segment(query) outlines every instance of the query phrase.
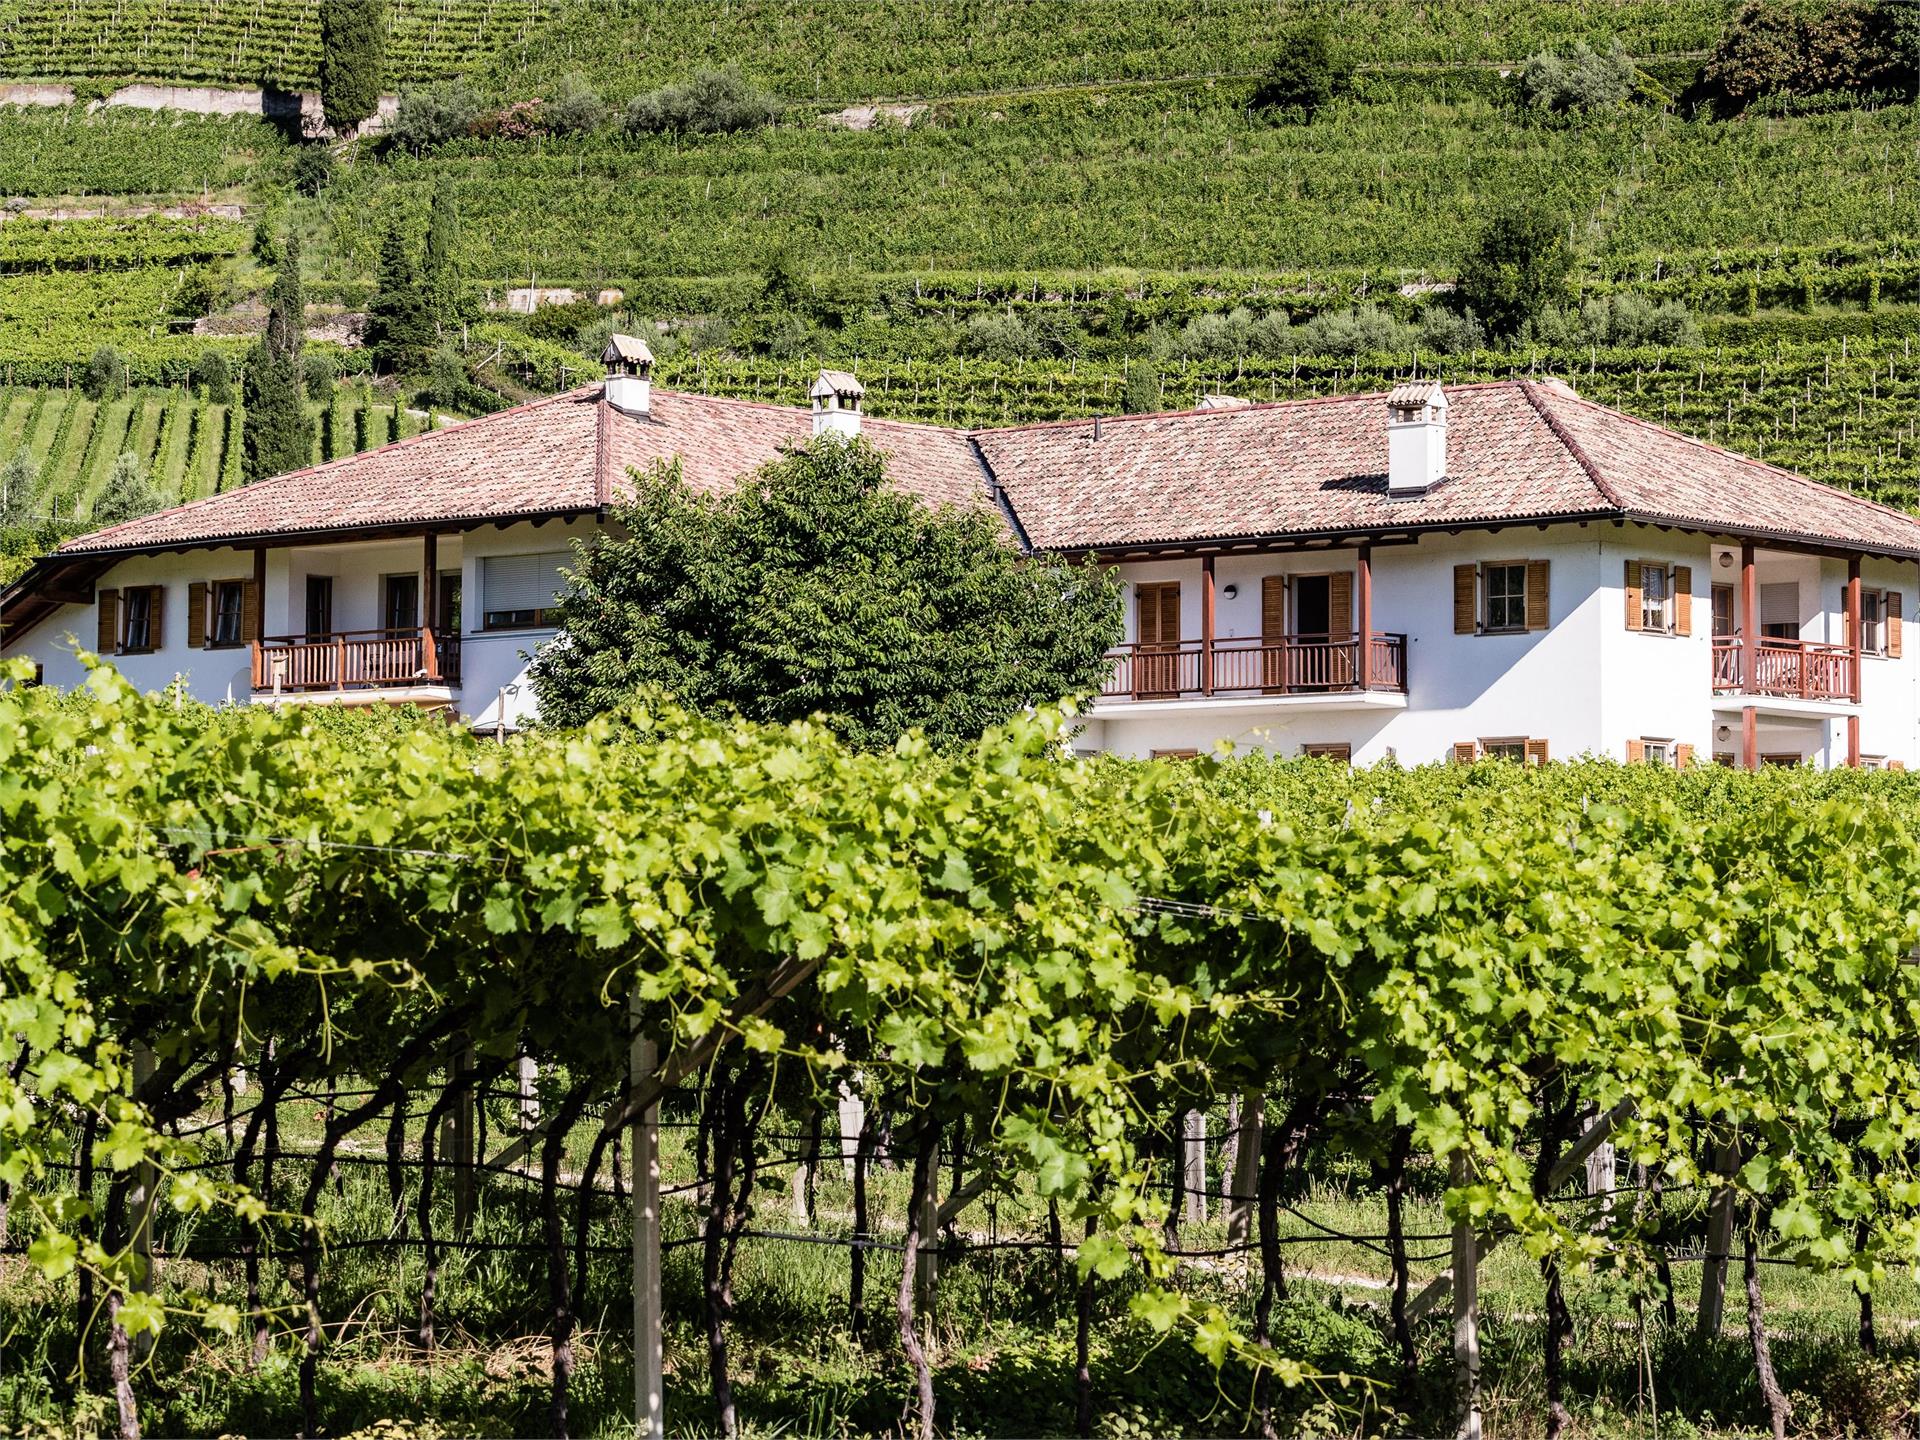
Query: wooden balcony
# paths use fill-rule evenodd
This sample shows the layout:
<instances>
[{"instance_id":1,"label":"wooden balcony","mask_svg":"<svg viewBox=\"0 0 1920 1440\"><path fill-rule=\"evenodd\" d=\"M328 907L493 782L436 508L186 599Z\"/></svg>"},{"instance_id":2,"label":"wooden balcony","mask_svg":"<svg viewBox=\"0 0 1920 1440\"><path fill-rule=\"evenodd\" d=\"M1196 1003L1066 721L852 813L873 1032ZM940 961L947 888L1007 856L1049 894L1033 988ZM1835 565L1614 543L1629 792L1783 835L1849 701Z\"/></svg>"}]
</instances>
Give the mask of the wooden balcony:
<instances>
[{"instance_id":1,"label":"wooden balcony","mask_svg":"<svg viewBox=\"0 0 1920 1440\"><path fill-rule=\"evenodd\" d=\"M1366 648L1364 677L1360 640L1310 636L1219 639L1209 647L1198 641L1184 641L1177 645L1126 645L1107 653L1114 667L1100 695L1103 700L1160 700L1191 698L1314 695L1376 691L1406 693L1406 635L1373 632Z\"/></svg>"},{"instance_id":2,"label":"wooden balcony","mask_svg":"<svg viewBox=\"0 0 1920 1440\"><path fill-rule=\"evenodd\" d=\"M1717 693L1744 693L1779 698L1825 701L1853 701L1857 659L1849 646L1780 639L1763 639L1750 658L1743 639L1715 639L1712 648L1713 689Z\"/></svg>"},{"instance_id":3,"label":"wooden balcony","mask_svg":"<svg viewBox=\"0 0 1920 1440\"><path fill-rule=\"evenodd\" d=\"M387 629L262 638L252 646L252 686L256 695L307 694L421 687L457 687L460 683L460 639L457 632L421 628Z\"/></svg>"}]
</instances>

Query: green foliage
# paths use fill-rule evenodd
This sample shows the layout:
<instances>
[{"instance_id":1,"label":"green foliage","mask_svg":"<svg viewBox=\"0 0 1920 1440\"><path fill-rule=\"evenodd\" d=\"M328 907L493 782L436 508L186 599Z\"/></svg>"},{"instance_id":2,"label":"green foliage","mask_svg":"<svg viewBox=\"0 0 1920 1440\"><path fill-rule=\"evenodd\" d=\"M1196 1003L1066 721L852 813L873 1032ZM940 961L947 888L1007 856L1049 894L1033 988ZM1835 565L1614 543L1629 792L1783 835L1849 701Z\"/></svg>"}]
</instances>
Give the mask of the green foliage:
<instances>
[{"instance_id":1,"label":"green foliage","mask_svg":"<svg viewBox=\"0 0 1920 1440\"><path fill-rule=\"evenodd\" d=\"M314 197L324 192L332 180L335 168L333 153L330 147L322 143L303 144L295 151L292 172L292 184L299 194Z\"/></svg>"},{"instance_id":2,"label":"green foliage","mask_svg":"<svg viewBox=\"0 0 1920 1440\"><path fill-rule=\"evenodd\" d=\"M484 101L475 88L464 79L456 78L435 86L411 89L402 92L394 123L388 133L394 145L417 155L456 138L471 134L485 109Z\"/></svg>"},{"instance_id":3,"label":"green foliage","mask_svg":"<svg viewBox=\"0 0 1920 1440\"><path fill-rule=\"evenodd\" d=\"M124 395L128 386L128 372L124 357L112 345L100 345L93 353L87 365L82 384L83 393L95 401L114 399Z\"/></svg>"},{"instance_id":4,"label":"green foliage","mask_svg":"<svg viewBox=\"0 0 1920 1440\"><path fill-rule=\"evenodd\" d=\"M183 319L197 319L210 315L225 305L230 291L223 273L217 263L194 266L183 274L170 306L171 314Z\"/></svg>"},{"instance_id":5,"label":"green foliage","mask_svg":"<svg viewBox=\"0 0 1920 1440\"><path fill-rule=\"evenodd\" d=\"M389 226L382 244L374 298L368 308L366 341L379 367L389 373L408 373L421 367L434 340L433 321L410 247L398 223Z\"/></svg>"},{"instance_id":6,"label":"green foliage","mask_svg":"<svg viewBox=\"0 0 1920 1440\"><path fill-rule=\"evenodd\" d=\"M428 307L435 323L444 330L470 318L475 310L472 296L465 284L460 251L460 231L457 199L451 185L441 185L435 189L427 233L423 269L423 279Z\"/></svg>"},{"instance_id":7,"label":"green foliage","mask_svg":"<svg viewBox=\"0 0 1920 1440\"><path fill-rule=\"evenodd\" d=\"M1142 359L1131 362L1124 373L1123 409L1130 414L1153 413L1168 407L1162 405L1162 389L1158 366Z\"/></svg>"},{"instance_id":8,"label":"green foliage","mask_svg":"<svg viewBox=\"0 0 1920 1440\"><path fill-rule=\"evenodd\" d=\"M608 109L602 98L580 72L569 72L560 79L552 94L542 101L542 114L547 132L557 135L574 135L590 133L604 127L609 117Z\"/></svg>"},{"instance_id":9,"label":"green foliage","mask_svg":"<svg viewBox=\"0 0 1920 1440\"><path fill-rule=\"evenodd\" d=\"M721 134L741 131L772 124L780 114L778 99L752 86L733 68L701 72L684 84L672 85L632 97L623 114L623 125L630 134L674 133Z\"/></svg>"},{"instance_id":10,"label":"green foliage","mask_svg":"<svg viewBox=\"0 0 1920 1440\"><path fill-rule=\"evenodd\" d=\"M195 359L189 373L189 383L211 404L228 404L232 397L232 380L231 365L222 351L209 349Z\"/></svg>"},{"instance_id":11,"label":"green foliage","mask_svg":"<svg viewBox=\"0 0 1920 1440\"><path fill-rule=\"evenodd\" d=\"M1538 204L1517 206L1493 216L1481 231L1472 251L1465 257L1460 271L1459 296L1467 308L1480 317L1495 336L1515 336L1524 324L1562 302L1573 259L1560 216Z\"/></svg>"},{"instance_id":12,"label":"green foliage","mask_svg":"<svg viewBox=\"0 0 1920 1440\"><path fill-rule=\"evenodd\" d=\"M1833 92L1870 92L1878 90L1911 90L1915 78L1901 42L1912 22L1892 18L1906 6L1865 0L1845 0L1817 5L1798 0L1748 0L1726 29L1702 69L1694 94L1725 112L1737 112L1768 96L1810 97Z\"/></svg>"},{"instance_id":13,"label":"green foliage","mask_svg":"<svg viewBox=\"0 0 1920 1440\"><path fill-rule=\"evenodd\" d=\"M338 366L333 356L325 351L306 351L301 360L303 386L307 399L330 406L334 399L338 376Z\"/></svg>"},{"instance_id":14,"label":"green foliage","mask_svg":"<svg viewBox=\"0 0 1920 1440\"><path fill-rule=\"evenodd\" d=\"M24 524L31 516L38 473L38 469L29 450L22 448L15 451L0 467L0 527L14 527Z\"/></svg>"},{"instance_id":15,"label":"green foliage","mask_svg":"<svg viewBox=\"0 0 1920 1440\"><path fill-rule=\"evenodd\" d=\"M1006 544L997 520L979 511L936 510L886 485L884 457L865 444L823 437L720 497L696 494L674 468L636 477L636 499L619 513L628 538L584 550L559 605L560 638L534 662L543 722L568 725L625 704L639 690L665 691L696 710L779 722L819 714L858 747L890 746L912 727L944 746L960 743L1027 706L1094 689L1120 632L1117 583L1098 569L1023 557Z\"/></svg>"},{"instance_id":16,"label":"green foliage","mask_svg":"<svg viewBox=\"0 0 1920 1440\"><path fill-rule=\"evenodd\" d=\"M293 357L276 354L264 339L249 352L243 368L242 397L248 419L242 434L243 449L242 472L244 484L253 482L308 465L313 442L312 427L302 400L300 363Z\"/></svg>"},{"instance_id":17,"label":"green foliage","mask_svg":"<svg viewBox=\"0 0 1920 1440\"><path fill-rule=\"evenodd\" d=\"M165 499L148 481L138 455L130 451L123 451L115 458L105 486L94 501L90 518L96 527L115 525L158 510L166 503Z\"/></svg>"},{"instance_id":18,"label":"green foliage","mask_svg":"<svg viewBox=\"0 0 1920 1440\"><path fill-rule=\"evenodd\" d=\"M351 135L377 108L384 78L385 0L330 0L322 9L322 50L319 71L319 86L326 123L337 135Z\"/></svg>"},{"instance_id":19,"label":"green foliage","mask_svg":"<svg viewBox=\"0 0 1920 1440\"><path fill-rule=\"evenodd\" d=\"M1565 50L1540 52L1529 58L1519 77L1520 92L1527 105L1554 114L1603 109L1623 104L1633 97L1639 81L1631 59L1618 42L1607 52L1598 52L1583 41Z\"/></svg>"},{"instance_id":20,"label":"green foliage","mask_svg":"<svg viewBox=\"0 0 1920 1440\"><path fill-rule=\"evenodd\" d=\"M1322 109L1351 84L1352 65L1337 56L1328 23L1322 18L1281 27L1280 53L1248 102L1253 110L1276 117L1312 122Z\"/></svg>"}]
</instances>

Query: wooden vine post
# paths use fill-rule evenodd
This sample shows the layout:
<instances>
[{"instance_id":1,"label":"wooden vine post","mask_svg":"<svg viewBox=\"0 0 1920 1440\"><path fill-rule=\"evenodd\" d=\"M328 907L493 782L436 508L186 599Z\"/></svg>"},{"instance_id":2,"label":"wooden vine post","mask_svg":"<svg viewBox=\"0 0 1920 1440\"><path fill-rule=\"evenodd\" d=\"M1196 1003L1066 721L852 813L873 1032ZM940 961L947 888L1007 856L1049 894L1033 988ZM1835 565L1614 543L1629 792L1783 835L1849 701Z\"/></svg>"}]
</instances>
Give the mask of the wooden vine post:
<instances>
[{"instance_id":1,"label":"wooden vine post","mask_svg":"<svg viewBox=\"0 0 1920 1440\"><path fill-rule=\"evenodd\" d=\"M1725 1184L1714 1190L1709 1204L1708 1225L1700 1297L1697 1314L1697 1335L1703 1339L1717 1338L1722 1328L1726 1287L1735 1216L1735 1195L1731 1184ZM1713 1168L1721 1177L1731 1177L1738 1165L1737 1144L1730 1137L1717 1144Z\"/></svg>"},{"instance_id":2,"label":"wooden vine post","mask_svg":"<svg viewBox=\"0 0 1920 1440\"><path fill-rule=\"evenodd\" d=\"M1451 1248L1453 1335L1459 1415L1458 1440L1482 1440L1482 1422L1480 1387L1481 1354L1478 1327L1478 1243L1470 1218L1464 1215L1453 1225ZM1458 1189L1470 1180L1469 1162L1464 1152L1456 1152L1452 1159L1450 1184Z\"/></svg>"},{"instance_id":3,"label":"wooden vine post","mask_svg":"<svg viewBox=\"0 0 1920 1440\"><path fill-rule=\"evenodd\" d=\"M635 1117L631 1141L633 1226L632 1254L634 1303L635 1427L640 1440L660 1440L664 1437L659 1134L657 1101ZM638 1029L639 1000L636 994L631 1002L636 1028L630 1043L631 1084L636 1085L659 1069L658 1045L653 1039L643 1038Z\"/></svg>"},{"instance_id":4,"label":"wooden vine post","mask_svg":"<svg viewBox=\"0 0 1920 1440\"><path fill-rule=\"evenodd\" d=\"M445 1123L442 1147L453 1170L452 1187L455 1230L462 1239L470 1236L476 1207L476 1108L479 1102L473 1086L469 1085L455 1099ZM471 1074L476 1064L471 1042L463 1036L457 1038L452 1050L452 1066L456 1075Z\"/></svg>"},{"instance_id":5,"label":"wooden vine post","mask_svg":"<svg viewBox=\"0 0 1920 1440\"><path fill-rule=\"evenodd\" d=\"M1241 1100L1231 1185L1229 1191L1227 1239L1229 1246L1246 1245L1252 1234L1259 1183L1259 1164L1264 1138L1264 1093L1258 1089L1248 1089Z\"/></svg>"},{"instance_id":6,"label":"wooden vine post","mask_svg":"<svg viewBox=\"0 0 1920 1440\"><path fill-rule=\"evenodd\" d=\"M136 1168L127 1199L128 1210L131 1218L131 1253L134 1261L133 1284L143 1290L155 1288L152 1231L158 1179L157 1167L149 1160L143 1160ZM134 1093L139 1095L153 1079L155 1063L152 1051L144 1042L135 1041L131 1047ZM152 1331L143 1331L133 1339L133 1358L136 1363L145 1359L153 1347Z\"/></svg>"},{"instance_id":7,"label":"wooden vine post","mask_svg":"<svg viewBox=\"0 0 1920 1440\"><path fill-rule=\"evenodd\" d=\"M930 1341L932 1315L939 1274L938 1231L941 1209L938 1196L939 1152L936 1138L930 1161L930 1178L921 1201L918 1223L919 1243L915 1253L914 1307L921 1317ZM926 1123L934 1123L930 1115Z\"/></svg>"}]
</instances>

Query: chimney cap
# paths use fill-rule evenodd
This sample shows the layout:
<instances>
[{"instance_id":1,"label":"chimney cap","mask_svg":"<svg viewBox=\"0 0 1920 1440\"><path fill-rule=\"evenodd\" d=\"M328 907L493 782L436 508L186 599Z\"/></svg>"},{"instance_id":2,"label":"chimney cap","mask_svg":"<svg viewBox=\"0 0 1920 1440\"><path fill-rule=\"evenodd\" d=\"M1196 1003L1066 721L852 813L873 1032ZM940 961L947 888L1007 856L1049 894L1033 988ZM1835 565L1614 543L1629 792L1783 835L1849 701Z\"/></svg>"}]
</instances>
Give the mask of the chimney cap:
<instances>
[{"instance_id":1,"label":"chimney cap","mask_svg":"<svg viewBox=\"0 0 1920 1440\"><path fill-rule=\"evenodd\" d=\"M644 341L636 337L620 334L610 336L601 358L604 364L620 363L651 366L656 358Z\"/></svg>"},{"instance_id":2,"label":"chimney cap","mask_svg":"<svg viewBox=\"0 0 1920 1440\"><path fill-rule=\"evenodd\" d=\"M848 372L828 369L821 369L809 392L809 399L823 399L835 396L856 399L864 395L864 388L854 375Z\"/></svg>"},{"instance_id":3,"label":"chimney cap","mask_svg":"<svg viewBox=\"0 0 1920 1440\"><path fill-rule=\"evenodd\" d=\"M1415 411L1431 407L1444 411L1448 404L1444 389L1438 382L1430 381L1404 383L1395 387L1386 398L1389 409L1396 411Z\"/></svg>"}]
</instances>

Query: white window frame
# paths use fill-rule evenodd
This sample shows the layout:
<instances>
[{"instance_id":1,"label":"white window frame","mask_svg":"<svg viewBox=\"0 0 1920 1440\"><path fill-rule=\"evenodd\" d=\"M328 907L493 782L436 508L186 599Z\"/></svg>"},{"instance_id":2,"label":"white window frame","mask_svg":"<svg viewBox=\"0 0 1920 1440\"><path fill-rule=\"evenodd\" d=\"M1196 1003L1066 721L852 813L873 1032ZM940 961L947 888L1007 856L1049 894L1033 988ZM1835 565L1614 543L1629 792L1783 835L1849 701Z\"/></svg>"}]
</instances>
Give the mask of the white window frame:
<instances>
[{"instance_id":1,"label":"white window frame","mask_svg":"<svg viewBox=\"0 0 1920 1440\"><path fill-rule=\"evenodd\" d=\"M1863 587L1861 591L1861 650L1864 655L1885 657L1887 637L1885 590L1877 587ZM1869 600L1872 612L1869 619Z\"/></svg>"},{"instance_id":2,"label":"white window frame","mask_svg":"<svg viewBox=\"0 0 1920 1440\"><path fill-rule=\"evenodd\" d=\"M1641 737L1642 762L1672 768L1677 764L1677 750L1675 741L1671 738Z\"/></svg>"},{"instance_id":3,"label":"white window frame","mask_svg":"<svg viewBox=\"0 0 1920 1440\"><path fill-rule=\"evenodd\" d=\"M1510 634L1526 632L1527 585L1526 580L1528 565L1526 560L1483 561L1480 570L1481 604L1481 632L1489 634ZM1495 596L1492 581L1495 570L1517 572L1519 589ZM1508 610L1508 623L1495 624L1494 607L1497 602Z\"/></svg>"},{"instance_id":4,"label":"white window frame","mask_svg":"<svg viewBox=\"0 0 1920 1440\"><path fill-rule=\"evenodd\" d=\"M1660 562L1642 561L1640 566L1641 582L1641 630L1655 633L1673 634L1675 618L1673 567ZM1660 594L1654 595L1656 577Z\"/></svg>"}]
</instances>

